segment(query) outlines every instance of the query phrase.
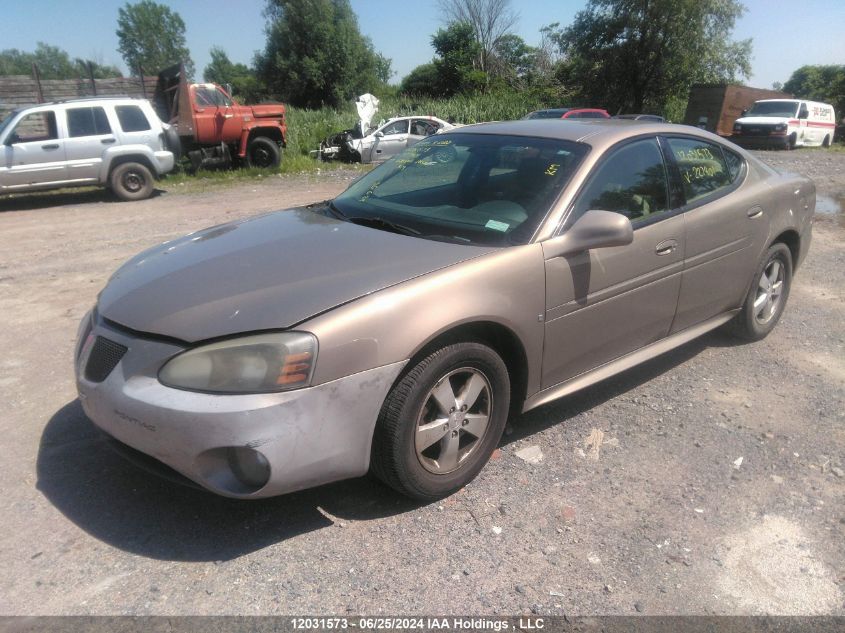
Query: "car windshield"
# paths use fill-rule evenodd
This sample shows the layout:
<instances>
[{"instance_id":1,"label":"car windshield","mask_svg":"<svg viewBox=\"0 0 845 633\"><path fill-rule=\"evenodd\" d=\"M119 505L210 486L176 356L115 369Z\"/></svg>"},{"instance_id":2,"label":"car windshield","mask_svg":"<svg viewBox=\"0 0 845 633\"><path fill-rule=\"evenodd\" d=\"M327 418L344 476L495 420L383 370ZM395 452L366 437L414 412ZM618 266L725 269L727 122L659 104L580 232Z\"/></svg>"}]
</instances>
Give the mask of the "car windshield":
<instances>
[{"instance_id":1,"label":"car windshield","mask_svg":"<svg viewBox=\"0 0 845 633\"><path fill-rule=\"evenodd\" d=\"M363 177L332 202L335 212L348 220L387 230L398 230L424 238L471 244L503 246L528 242L589 148L583 144L563 140L483 134L450 133L430 137L421 141Z\"/></svg>"},{"instance_id":2,"label":"car windshield","mask_svg":"<svg viewBox=\"0 0 845 633\"><path fill-rule=\"evenodd\" d=\"M798 109L798 103L794 101L766 101L762 102L756 102L744 117L795 117Z\"/></svg>"},{"instance_id":3,"label":"car windshield","mask_svg":"<svg viewBox=\"0 0 845 633\"><path fill-rule=\"evenodd\" d=\"M527 119L538 119L561 118L565 113L569 111L568 109L552 109L548 110L541 110L530 113L523 118Z\"/></svg>"}]
</instances>

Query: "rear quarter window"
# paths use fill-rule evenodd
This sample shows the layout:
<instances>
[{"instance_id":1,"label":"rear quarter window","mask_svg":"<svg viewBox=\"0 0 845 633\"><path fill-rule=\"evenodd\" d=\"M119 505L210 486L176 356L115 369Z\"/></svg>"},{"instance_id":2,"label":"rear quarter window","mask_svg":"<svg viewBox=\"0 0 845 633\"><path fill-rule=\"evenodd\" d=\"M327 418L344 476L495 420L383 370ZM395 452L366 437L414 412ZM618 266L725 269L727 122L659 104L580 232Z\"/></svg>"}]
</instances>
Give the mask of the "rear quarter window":
<instances>
[{"instance_id":1,"label":"rear quarter window","mask_svg":"<svg viewBox=\"0 0 845 633\"><path fill-rule=\"evenodd\" d=\"M137 132L150 130L151 128L149 121L143 111L139 106L128 105L116 106L115 110L122 130L125 132Z\"/></svg>"}]
</instances>

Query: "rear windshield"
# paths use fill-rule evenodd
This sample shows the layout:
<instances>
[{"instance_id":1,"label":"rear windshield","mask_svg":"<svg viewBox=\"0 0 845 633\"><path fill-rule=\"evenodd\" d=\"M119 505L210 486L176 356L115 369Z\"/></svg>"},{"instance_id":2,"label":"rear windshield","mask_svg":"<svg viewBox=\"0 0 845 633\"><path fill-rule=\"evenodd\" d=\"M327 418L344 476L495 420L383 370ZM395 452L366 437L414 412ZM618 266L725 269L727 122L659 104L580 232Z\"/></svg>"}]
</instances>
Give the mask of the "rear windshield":
<instances>
[{"instance_id":1,"label":"rear windshield","mask_svg":"<svg viewBox=\"0 0 845 633\"><path fill-rule=\"evenodd\" d=\"M366 175L333 201L335 207L350 220L369 221L371 225L384 221L410 228L418 237L462 243L503 246L528 242L588 150L587 145L563 140L499 135L449 133L428 137Z\"/></svg>"},{"instance_id":2,"label":"rear windshield","mask_svg":"<svg viewBox=\"0 0 845 633\"><path fill-rule=\"evenodd\" d=\"M792 117L796 116L798 109L798 103L794 101L766 101L764 102L756 102L746 114L745 117Z\"/></svg>"}]
</instances>

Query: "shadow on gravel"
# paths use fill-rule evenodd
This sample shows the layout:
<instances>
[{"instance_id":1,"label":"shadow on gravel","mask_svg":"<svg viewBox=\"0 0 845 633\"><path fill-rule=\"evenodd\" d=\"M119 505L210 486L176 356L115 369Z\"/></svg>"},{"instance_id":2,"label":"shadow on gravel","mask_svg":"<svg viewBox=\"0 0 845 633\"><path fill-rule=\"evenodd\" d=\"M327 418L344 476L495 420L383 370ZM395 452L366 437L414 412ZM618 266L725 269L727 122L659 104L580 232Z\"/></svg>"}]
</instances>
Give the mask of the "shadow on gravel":
<instances>
[{"instance_id":1,"label":"shadow on gravel","mask_svg":"<svg viewBox=\"0 0 845 633\"><path fill-rule=\"evenodd\" d=\"M0 195L0 213L16 211L32 210L97 203L120 203L124 202L108 190L101 187L95 188L84 188L68 191ZM166 192L159 189L155 189L149 198L154 198Z\"/></svg>"},{"instance_id":2,"label":"shadow on gravel","mask_svg":"<svg viewBox=\"0 0 845 633\"><path fill-rule=\"evenodd\" d=\"M37 462L37 488L70 520L93 536L119 549L155 559L186 561L229 560L302 534L334 525L333 519L370 520L415 510L423 505L401 496L371 478L354 479L265 500L239 502L161 479L126 461L113 451L104 435L87 419L77 399L53 414L42 435ZM720 333L712 333L597 385L513 419L513 433L502 441L505 445L569 419L593 407L637 387L695 357L706 348L734 345L738 342Z\"/></svg>"},{"instance_id":3,"label":"shadow on gravel","mask_svg":"<svg viewBox=\"0 0 845 633\"><path fill-rule=\"evenodd\" d=\"M340 519L367 520L403 513L421 507L370 478L355 479L270 499L253 501L232 500L160 479L126 461L112 450L103 434L87 419L78 400L73 400L52 416L42 435L37 461L37 487L57 509L83 530L113 547L154 559L185 561L205 561L230 560L296 536L333 525L334 521L322 511Z\"/></svg>"}]
</instances>

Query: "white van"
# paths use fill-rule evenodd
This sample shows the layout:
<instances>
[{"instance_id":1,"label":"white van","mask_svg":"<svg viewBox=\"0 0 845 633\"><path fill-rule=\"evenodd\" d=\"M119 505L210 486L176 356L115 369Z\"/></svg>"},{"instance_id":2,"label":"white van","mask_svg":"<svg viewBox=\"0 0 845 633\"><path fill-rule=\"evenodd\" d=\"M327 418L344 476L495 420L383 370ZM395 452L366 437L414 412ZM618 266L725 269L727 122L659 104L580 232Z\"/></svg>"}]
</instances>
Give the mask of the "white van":
<instances>
[{"instance_id":1,"label":"white van","mask_svg":"<svg viewBox=\"0 0 845 633\"><path fill-rule=\"evenodd\" d=\"M758 101L735 122L730 140L744 147L766 148L771 147L793 148L801 146L829 146L833 140L836 120L833 107L829 104L797 99L770 99Z\"/></svg>"}]
</instances>

